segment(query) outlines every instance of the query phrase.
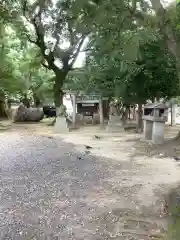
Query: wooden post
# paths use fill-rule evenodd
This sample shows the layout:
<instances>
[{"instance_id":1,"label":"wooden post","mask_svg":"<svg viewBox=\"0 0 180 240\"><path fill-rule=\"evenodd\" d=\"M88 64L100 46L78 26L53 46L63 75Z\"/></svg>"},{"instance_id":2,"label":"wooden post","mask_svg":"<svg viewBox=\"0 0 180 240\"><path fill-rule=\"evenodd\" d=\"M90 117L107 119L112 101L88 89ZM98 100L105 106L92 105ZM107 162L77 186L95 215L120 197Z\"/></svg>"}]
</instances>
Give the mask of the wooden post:
<instances>
[{"instance_id":1,"label":"wooden post","mask_svg":"<svg viewBox=\"0 0 180 240\"><path fill-rule=\"evenodd\" d=\"M103 125L104 124L104 120L103 107L103 103L102 96L99 101L99 108L100 120L100 124Z\"/></svg>"},{"instance_id":2,"label":"wooden post","mask_svg":"<svg viewBox=\"0 0 180 240\"><path fill-rule=\"evenodd\" d=\"M77 126L76 125L76 95L74 94L72 95L72 99L73 113L72 119L73 127Z\"/></svg>"},{"instance_id":3,"label":"wooden post","mask_svg":"<svg viewBox=\"0 0 180 240\"><path fill-rule=\"evenodd\" d=\"M176 104L172 104L171 113L172 116L171 119L172 117L171 122L172 125L176 125Z\"/></svg>"}]
</instances>

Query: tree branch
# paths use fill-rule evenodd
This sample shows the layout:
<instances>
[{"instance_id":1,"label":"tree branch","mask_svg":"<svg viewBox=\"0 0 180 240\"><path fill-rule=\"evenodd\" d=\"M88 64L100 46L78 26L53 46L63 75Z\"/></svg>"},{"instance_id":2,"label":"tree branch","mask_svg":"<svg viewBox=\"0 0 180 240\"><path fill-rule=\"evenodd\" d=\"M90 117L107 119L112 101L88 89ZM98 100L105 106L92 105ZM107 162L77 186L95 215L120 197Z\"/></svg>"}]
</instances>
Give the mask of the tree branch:
<instances>
[{"instance_id":1,"label":"tree branch","mask_svg":"<svg viewBox=\"0 0 180 240\"><path fill-rule=\"evenodd\" d=\"M38 89L43 85L43 81L41 79L41 82L35 86L30 86L30 90L31 88L33 92L34 91Z\"/></svg>"},{"instance_id":2,"label":"tree branch","mask_svg":"<svg viewBox=\"0 0 180 240\"><path fill-rule=\"evenodd\" d=\"M70 21L67 21L68 29L70 36L70 45L73 46L75 44L74 39L74 33L72 27L70 25Z\"/></svg>"},{"instance_id":3,"label":"tree branch","mask_svg":"<svg viewBox=\"0 0 180 240\"><path fill-rule=\"evenodd\" d=\"M29 35L27 33L26 36L29 42L35 44L37 44L37 41L31 39Z\"/></svg>"},{"instance_id":4,"label":"tree branch","mask_svg":"<svg viewBox=\"0 0 180 240\"><path fill-rule=\"evenodd\" d=\"M50 71L50 69L49 65L46 65L42 60L41 65L47 69L49 69Z\"/></svg>"},{"instance_id":5,"label":"tree branch","mask_svg":"<svg viewBox=\"0 0 180 240\"><path fill-rule=\"evenodd\" d=\"M72 60L70 64L69 63L69 67L71 70L75 62L76 61L79 54L82 46L85 40L86 36L82 36L82 39L81 39L77 48L75 51L75 52L71 58Z\"/></svg>"},{"instance_id":6,"label":"tree branch","mask_svg":"<svg viewBox=\"0 0 180 240\"><path fill-rule=\"evenodd\" d=\"M138 19L143 20L144 20L144 14L139 10L137 10L137 4L138 0L132 0L132 6L128 5L127 8L128 12L129 10L130 15Z\"/></svg>"},{"instance_id":7,"label":"tree branch","mask_svg":"<svg viewBox=\"0 0 180 240\"><path fill-rule=\"evenodd\" d=\"M175 58L178 63L179 63L180 59L180 52L177 46L177 41L175 35L173 31L173 26L171 25L171 21L169 21L169 19L167 15L166 9L164 9L163 5L162 5L160 0L150 0L150 1L152 5L152 9L153 8L157 16L159 16L159 25L161 33L164 35L164 39L168 48L171 53Z\"/></svg>"},{"instance_id":8,"label":"tree branch","mask_svg":"<svg viewBox=\"0 0 180 240\"><path fill-rule=\"evenodd\" d=\"M57 71L58 67L54 64L54 52L51 52L47 55L45 52L47 48L45 44L44 37L44 30L42 30L43 27L38 26L38 24L36 22L36 18L33 18L31 21L35 29L36 34L37 38L36 42L35 43L40 49L43 56L46 61L47 61L48 65L48 69L52 69L53 71ZM43 65L44 67L47 65Z\"/></svg>"},{"instance_id":9,"label":"tree branch","mask_svg":"<svg viewBox=\"0 0 180 240\"><path fill-rule=\"evenodd\" d=\"M81 51L79 52L85 52L94 51L96 49L94 48L86 48Z\"/></svg>"},{"instance_id":10,"label":"tree branch","mask_svg":"<svg viewBox=\"0 0 180 240\"><path fill-rule=\"evenodd\" d=\"M132 0L132 4L131 8L129 4L128 7L127 7L129 11L131 14L132 15L134 15L137 9L137 0Z\"/></svg>"},{"instance_id":11,"label":"tree branch","mask_svg":"<svg viewBox=\"0 0 180 240\"><path fill-rule=\"evenodd\" d=\"M66 51L62 52L63 51L58 51L59 47L58 45L60 41L60 37L61 37L59 32L63 27L63 20L61 15L57 20L57 24L55 24L54 35L56 39L56 43L54 49L47 54L46 51L49 49L46 45L44 37L45 35L45 29L42 21L43 21L41 17L41 13L43 10L42 5L41 7L39 2L38 6L36 2L33 6L33 7L32 11L27 9L27 0L24 0L22 8L23 14L27 21L31 23L33 25L36 38L34 39L33 40L29 33L27 36L28 40L32 43L37 45L40 49L42 55L45 61L41 62L42 66L46 68L47 69L51 69L53 70L55 74L59 74L59 72L61 72L66 75L68 71L71 70L78 56L79 52L80 52L86 36L82 36L79 40L75 38L73 38L77 36L73 36L73 29L69 27L69 33L71 34L70 39L72 47ZM60 69L56 66L54 62L57 54L57 58L58 58L62 61L63 65L62 69Z\"/></svg>"},{"instance_id":12,"label":"tree branch","mask_svg":"<svg viewBox=\"0 0 180 240\"><path fill-rule=\"evenodd\" d=\"M62 24L62 19L61 15L62 13L62 9L59 13L59 17L56 24L55 25L54 36L56 40L56 43L54 49L56 49L60 41L60 37L58 33L59 32L63 31L62 30L62 26L61 28L59 28Z\"/></svg>"},{"instance_id":13,"label":"tree branch","mask_svg":"<svg viewBox=\"0 0 180 240\"><path fill-rule=\"evenodd\" d=\"M150 0L152 7L156 13L159 11L163 11L166 9L164 9L162 4L161 4L160 0Z\"/></svg>"},{"instance_id":14,"label":"tree branch","mask_svg":"<svg viewBox=\"0 0 180 240\"><path fill-rule=\"evenodd\" d=\"M22 8L23 16L26 18L27 4L27 0L23 0L25 1L22 1Z\"/></svg>"}]
</instances>

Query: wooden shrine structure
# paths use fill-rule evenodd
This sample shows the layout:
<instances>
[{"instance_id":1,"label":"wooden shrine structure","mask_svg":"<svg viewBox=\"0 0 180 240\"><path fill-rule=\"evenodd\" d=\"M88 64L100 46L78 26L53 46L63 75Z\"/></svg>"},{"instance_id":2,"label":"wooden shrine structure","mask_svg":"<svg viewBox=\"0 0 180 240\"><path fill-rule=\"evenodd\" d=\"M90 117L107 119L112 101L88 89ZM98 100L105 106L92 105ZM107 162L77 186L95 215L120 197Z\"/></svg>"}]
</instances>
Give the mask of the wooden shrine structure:
<instances>
[{"instance_id":1,"label":"wooden shrine structure","mask_svg":"<svg viewBox=\"0 0 180 240\"><path fill-rule=\"evenodd\" d=\"M73 125L75 126L78 121L79 118L84 119L87 117L91 118L92 120L92 124L96 118L96 123L97 122L98 122L103 125L104 119L108 117L108 111L109 107L108 102L108 98L102 98L101 96L93 94L89 94L89 95L82 93L76 94L78 93L71 92L67 92L65 93L69 94L71 99L73 108L72 121Z\"/></svg>"}]
</instances>

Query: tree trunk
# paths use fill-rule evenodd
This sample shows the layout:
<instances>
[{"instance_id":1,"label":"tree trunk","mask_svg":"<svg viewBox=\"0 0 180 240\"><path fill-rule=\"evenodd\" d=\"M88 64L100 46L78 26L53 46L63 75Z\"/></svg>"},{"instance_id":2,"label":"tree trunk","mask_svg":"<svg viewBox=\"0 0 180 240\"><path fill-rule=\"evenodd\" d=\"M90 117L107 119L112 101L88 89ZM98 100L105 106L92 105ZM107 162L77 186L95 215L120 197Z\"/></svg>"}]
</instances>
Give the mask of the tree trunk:
<instances>
[{"instance_id":1,"label":"tree trunk","mask_svg":"<svg viewBox=\"0 0 180 240\"><path fill-rule=\"evenodd\" d=\"M55 73L56 75L54 81L54 86L53 90L54 94L54 101L56 109L56 116L64 116L65 114L65 109L63 103L63 96L64 94L62 89L64 81L68 73L68 72L60 70L59 70Z\"/></svg>"},{"instance_id":2,"label":"tree trunk","mask_svg":"<svg viewBox=\"0 0 180 240\"><path fill-rule=\"evenodd\" d=\"M63 72L62 70L58 70L58 72L56 72L56 76L54 80L54 86L53 90L54 94L54 101L56 108L56 117L54 121L54 130L56 133L69 132L69 129L67 119L66 108L63 104L63 98L64 92L63 94L63 89L62 89L64 81L68 72Z\"/></svg>"},{"instance_id":3,"label":"tree trunk","mask_svg":"<svg viewBox=\"0 0 180 240\"><path fill-rule=\"evenodd\" d=\"M24 94L23 98L21 102L28 108L30 108L30 99L28 99L27 94Z\"/></svg>"},{"instance_id":4,"label":"tree trunk","mask_svg":"<svg viewBox=\"0 0 180 240\"><path fill-rule=\"evenodd\" d=\"M59 108L63 105L63 91L62 91L60 83L58 79L56 79L54 85L54 100L55 106L58 112Z\"/></svg>"},{"instance_id":5,"label":"tree trunk","mask_svg":"<svg viewBox=\"0 0 180 240\"><path fill-rule=\"evenodd\" d=\"M5 102L4 101L0 101L0 118L6 118L9 116L7 116Z\"/></svg>"},{"instance_id":6,"label":"tree trunk","mask_svg":"<svg viewBox=\"0 0 180 240\"><path fill-rule=\"evenodd\" d=\"M137 132L140 133L143 131L143 123L142 116L143 112L142 108L142 104L140 104L142 103L138 104L138 108L137 121Z\"/></svg>"},{"instance_id":7,"label":"tree trunk","mask_svg":"<svg viewBox=\"0 0 180 240\"><path fill-rule=\"evenodd\" d=\"M129 106L126 106L125 115L125 122L127 122L129 113Z\"/></svg>"},{"instance_id":8,"label":"tree trunk","mask_svg":"<svg viewBox=\"0 0 180 240\"><path fill-rule=\"evenodd\" d=\"M102 96L99 101L99 108L100 120L100 124L103 125L104 123L104 118L103 107L103 103Z\"/></svg>"},{"instance_id":9,"label":"tree trunk","mask_svg":"<svg viewBox=\"0 0 180 240\"><path fill-rule=\"evenodd\" d=\"M6 102L5 100L5 108L6 114L8 118L8 119L12 120L13 113L12 110L11 105L12 103L10 99L9 98Z\"/></svg>"},{"instance_id":10,"label":"tree trunk","mask_svg":"<svg viewBox=\"0 0 180 240\"><path fill-rule=\"evenodd\" d=\"M126 116L126 109L123 105L122 114L122 122L124 126L126 123L126 119L127 121Z\"/></svg>"},{"instance_id":11,"label":"tree trunk","mask_svg":"<svg viewBox=\"0 0 180 240\"><path fill-rule=\"evenodd\" d=\"M127 121L128 120L128 116L129 110L127 107L125 114L125 120Z\"/></svg>"},{"instance_id":12,"label":"tree trunk","mask_svg":"<svg viewBox=\"0 0 180 240\"><path fill-rule=\"evenodd\" d=\"M153 97L152 96L151 102L154 103L155 102L155 98Z\"/></svg>"},{"instance_id":13,"label":"tree trunk","mask_svg":"<svg viewBox=\"0 0 180 240\"><path fill-rule=\"evenodd\" d=\"M7 118L8 117L6 111L6 99L4 91L1 89L0 90L0 118Z\"/></svg>"},{"instance_id":14,"label":"tree trunk","mask_svg":"<svg viewBox=\"0 0 180 240\"><path fill-rule=\"evenodd\" d=\"M136 120L136 106L134 104L133 109L133 120Z\"/></svg>"},{"instance_id":15,"label":"tree trunk","mask_svg":"<svg viewBox=\"0 0 180 240\"><path fill-rule=\"evenodd\" d=\"M33 92L33 97L34 105L35 107L39 107L41 105L41 101L35 92Z\"/></svg>"}]
</instances>

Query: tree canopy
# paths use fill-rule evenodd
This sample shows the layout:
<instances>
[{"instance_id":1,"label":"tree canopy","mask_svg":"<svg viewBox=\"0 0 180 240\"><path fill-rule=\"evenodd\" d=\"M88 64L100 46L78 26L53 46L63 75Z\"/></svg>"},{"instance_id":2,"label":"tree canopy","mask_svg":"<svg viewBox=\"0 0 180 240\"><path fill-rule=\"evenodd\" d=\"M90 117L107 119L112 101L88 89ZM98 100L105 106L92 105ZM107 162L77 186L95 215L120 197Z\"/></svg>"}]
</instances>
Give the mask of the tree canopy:
<instances>
[{"instance_id":1,"label":"tree canopy","mask_svg":"<svg viewBox=\"0 0 180 240\"><path fill-rule=\"evenodd\" d=\"M30 1L26 0L20 1L2 1L0 15L2 20L0 25L1 41L0 88L8 95L17 98L32 98L37 104L51 98L57 107L61 106L64 89L97 93L110 98L117 98L126 104L144 103L148 100L163 98L167 99L179 95L179 62L178 47L180 15L180 10L172 5L164 8L159 0L144 1L140 0L106 1L97 0L87 1L78 0L74 1L68 0L45 1L39 0ZM86 63L79 69L75 69L75 63L81 51L86 51Z\"/></svg>"}]
</instances>

